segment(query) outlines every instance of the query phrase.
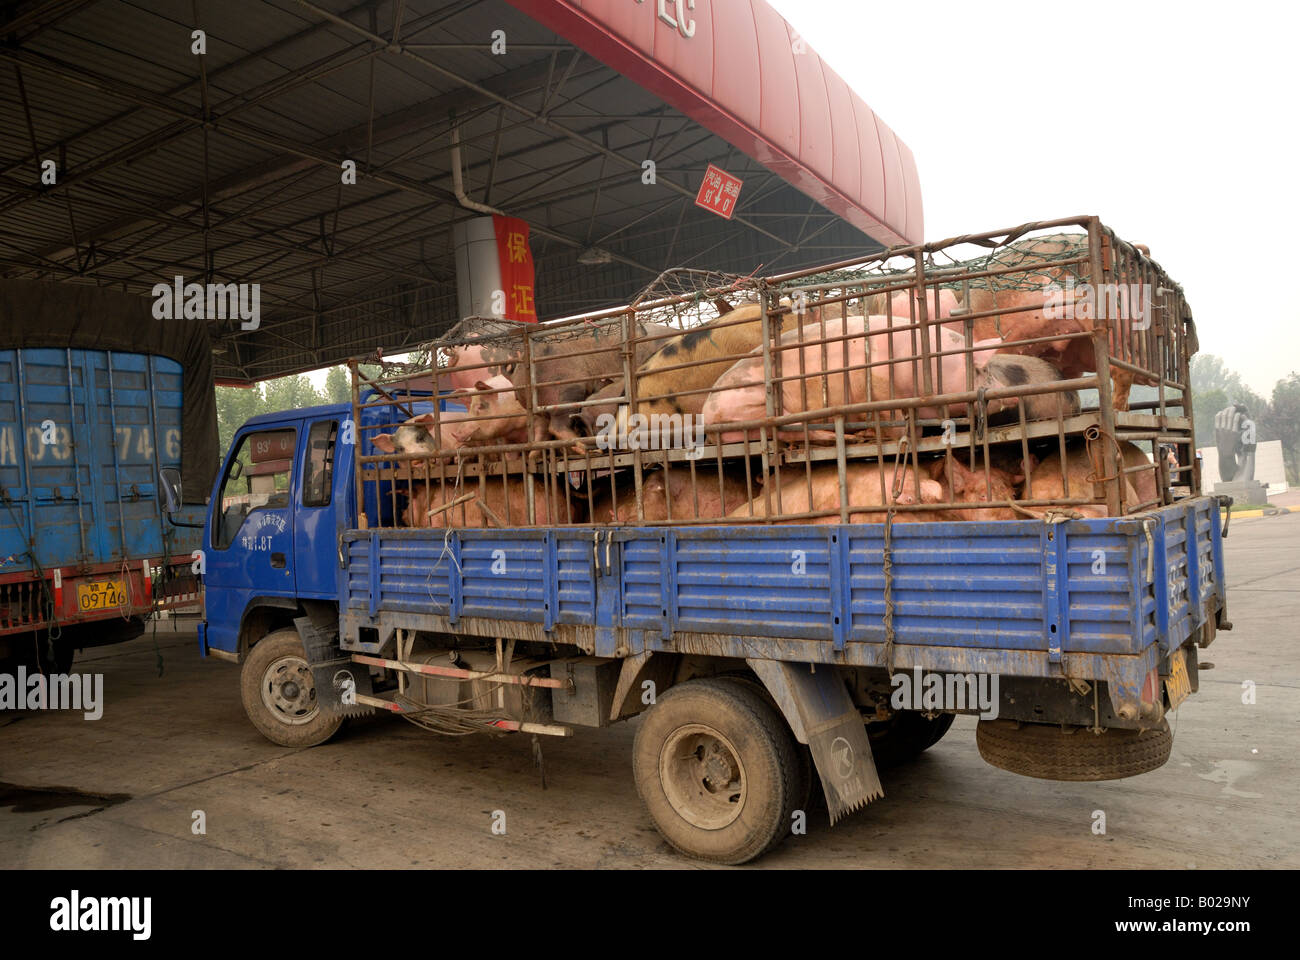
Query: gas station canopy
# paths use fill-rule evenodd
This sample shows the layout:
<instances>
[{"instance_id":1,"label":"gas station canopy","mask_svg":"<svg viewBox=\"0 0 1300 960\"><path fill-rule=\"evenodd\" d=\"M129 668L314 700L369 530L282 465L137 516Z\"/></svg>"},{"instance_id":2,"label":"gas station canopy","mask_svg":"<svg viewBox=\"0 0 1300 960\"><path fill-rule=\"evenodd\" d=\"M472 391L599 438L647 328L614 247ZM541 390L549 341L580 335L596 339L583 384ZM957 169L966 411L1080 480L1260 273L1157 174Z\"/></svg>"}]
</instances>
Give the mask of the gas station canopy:
<instances>
[{"instance_id":1,"label":"gas station canopy","mask_svg":"<svg viewBox=\"0 0 1300 960\"><path fill-rule=\"evenodd\" d=\"M389 355L436 336L459 319L452 228L494 211L528 222L536 274L536 310L542 320L626 302L669 267L771 273L864 254L922 238L922 204L911 152L763 0L313 0L150 0L31 0L7 6L0 85L0 276L98 284L145 296L171 282L259 283L261 317L257 329L242 329L238 318L210 321L218 376L244 382L315 368L382 346ZM709 165L742 183L729 217L695 203Z\"/></svg>"}]
</instances>

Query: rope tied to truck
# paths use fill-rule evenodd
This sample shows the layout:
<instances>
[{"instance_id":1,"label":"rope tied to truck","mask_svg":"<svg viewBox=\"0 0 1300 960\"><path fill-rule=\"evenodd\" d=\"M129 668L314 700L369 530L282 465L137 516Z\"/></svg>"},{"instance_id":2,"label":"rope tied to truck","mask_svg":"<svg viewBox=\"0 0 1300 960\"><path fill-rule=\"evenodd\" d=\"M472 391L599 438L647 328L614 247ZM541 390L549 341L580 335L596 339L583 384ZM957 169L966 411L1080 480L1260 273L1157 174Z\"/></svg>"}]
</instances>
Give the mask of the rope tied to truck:
<instances>
[{"instance_id":1,"label":"rope tied to truck","mask_svg":"<svg viewBox=\"0 0 1300 960\"><path fill-rule=\"evenodd\" d=\"M910 444L908 436L904 435L899 442L894 463L894 468L883 530L882 562L884 610L883 621L885 632L885 642L882 654L882 661L888 673L892 675L896 637L894 625L894 614L892 554L892 532L895 502L902 493L906 475L906 451Z\"/></svg>"},{"instance_id":2,"label":"rope tied to truck","mask_svg":"<svg viewBox=\"0 0 1300 960\"><path fill-rule=\"evenodd\" d=\"M883 593L884 599L884 611L883 622L885 630L885 641L882 653L882 662L888 674L892 676L895 643L894 612L892 565L892 530L894 510L892 502L886 512L883 535L882 570L884 581Z\"/></svg>"}]
</instances>

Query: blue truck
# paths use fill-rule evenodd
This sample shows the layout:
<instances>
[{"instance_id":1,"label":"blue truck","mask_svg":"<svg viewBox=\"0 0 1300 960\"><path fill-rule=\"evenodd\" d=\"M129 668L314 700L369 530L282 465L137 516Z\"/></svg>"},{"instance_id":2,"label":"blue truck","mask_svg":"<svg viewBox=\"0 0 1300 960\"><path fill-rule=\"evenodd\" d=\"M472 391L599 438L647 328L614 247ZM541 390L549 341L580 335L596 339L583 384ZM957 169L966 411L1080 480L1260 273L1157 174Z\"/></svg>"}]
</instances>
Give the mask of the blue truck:
<instances>
[{"instance_id":1,"label":"blue truck","mask_svg":"<svg viewBox=\"0 0 1300 960\"><path fill-rule=\"evenodd\" d=\"M127 640L142 633L146 619L159 610L198 604L200 585L194 568L208 487L218 458L209 343L203 324L181 320L164 324L153 318L149 301L96 288L18 281L0 282L0 659L35 663L58 674L70 668L76 649ZM194 482L167 512L161 499L159 473L184 469Z\"/></svg>"},{"instance_id":2,"label":"blue truck","mask_svg":"<svg viewBox=\"0 0 1300 960\"><path fill-rule=\"evenodd\" d=\"M212 494L204 533L206 610L199 641L203 654L240 663L242 699L251 723L275 744L314 745L331 738L350 715L385 710L437 732L514 732L539 738L638 717L632 769L648 814L668 843L687 855L734 865L762 855L790 832L820 787L833 822L884 793L879 774L939 741L957 714L978 715L977 746L989 763L1036 778L1090 780L1132 776L1163 765L1173 744L1167 715L1197 690L1197 655L1227 624L1220 499L1199 495L1199 476L1147 461L1165 482L1159 503L1122 516L1069 514L1068 509L1012 520L848 523L594 523L563 525L403 526L400 505L413 502L429 462L378 452L370 438L394 416L394 396L380 390L341 404L256 417L239 430ZM1158 412L1096 410L1082 414L1116 436L1143 435L1156 444L1174 430L1190 463L1190 403L1176 417L1160 397ZM410 423L433 410L434 388L397 406ZM559 490L581 473L547 460ZM503 481L500 465L459 487ZM1065 443L1073 421L1062 421L1050 443ZM940 457L942 436L917 441ZM549 455L561 444L532 444Z\"/></svg>"}]
</instances>

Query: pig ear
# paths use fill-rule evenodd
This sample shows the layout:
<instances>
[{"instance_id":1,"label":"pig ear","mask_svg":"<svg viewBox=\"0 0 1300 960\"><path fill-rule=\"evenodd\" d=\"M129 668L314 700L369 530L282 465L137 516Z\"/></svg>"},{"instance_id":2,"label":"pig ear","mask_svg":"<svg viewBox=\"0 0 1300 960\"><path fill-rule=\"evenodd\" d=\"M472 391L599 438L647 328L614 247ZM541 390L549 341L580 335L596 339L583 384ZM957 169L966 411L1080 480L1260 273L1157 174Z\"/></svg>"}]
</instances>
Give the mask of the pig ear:
<instances>
[{"instance_id":1,"label":"pig ear","mask_svg":"<svg viewBox=\"0 0 1300 960\"><path fill-rule=\"evenodd\" d=\"M946 463L946 458L940 458L930 463L928 469L929 475L932 480L937 480L944 475Z\"/></svg>"},{"instance_id":2,"label":"pig ear","mask_svg":"<svg viewBox=\"0 0 1300 960\"><path fill-rule=\"evenodd\" d=\"M487 382L479 380L474 383L475 390L480 391L486 391L492 389Z\"/></svg>"},{"instance_id":3,"label":"pig ear","mask_svg":"<svg viewBox=\"0 0 1300 960\"><path fill-rule=\"evenodd\" d=\"M945 500L945 496L942 486L937 480L932 479L920 481L921 503L940 503Z\"/></svg>"},{"instance_id":4,"label":"pig ear","mask_svg":"<svg viewBox=\"0 0 1300 960\"><path fill-rule=\"evenodd\" d=\"M1020 463L1021 471L1011 478L1014 483L1021 483L1025 481L1030 473L1034 470L1039 463L1038 459L1034 454L1030 453Z\"/></svg>"},{"instance_id":5,"label":"pig ear","mask_svg":"<svg viewBox=\"0 0 1300 960\"><path fill-rule=\"evenodd\" d=\"M395 446L393 443L391 434L380 434L372 437L372 442L375 448L388 453L395 453Z\"/></svg>"},{"instance_id":6,"label":"pig ear","mask_svg":"<svg viewBox=\"0 0 1300 960\"><path fill-rule=\"evenodd\" d=\"M432 425L435 419L435 415L432 413L424 413L413 417L409 420L407 422L411 424L422 425L427 424Z\"/></svg>"}]
</instances>

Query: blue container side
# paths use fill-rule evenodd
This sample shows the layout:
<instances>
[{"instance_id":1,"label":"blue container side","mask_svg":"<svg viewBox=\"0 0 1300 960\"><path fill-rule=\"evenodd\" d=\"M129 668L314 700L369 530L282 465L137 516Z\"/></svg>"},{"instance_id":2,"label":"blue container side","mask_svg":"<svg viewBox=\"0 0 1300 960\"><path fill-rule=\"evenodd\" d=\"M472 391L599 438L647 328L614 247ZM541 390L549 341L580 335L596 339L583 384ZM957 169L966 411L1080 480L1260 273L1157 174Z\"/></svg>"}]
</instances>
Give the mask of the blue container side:
<instances>
[{"instance_id":1,"label":"blue container side","mask_svg":"<svg viewBox=\"0 0 1300 960\"><path fill-rule=\"evenodd\" d=\"M181 390L183 373L179 364L167 358L138 354L75 349L36 348L0 351L0 488L0 559L11 558L0 571L32 569L26 542L34 538L36 558L42 567L93 565L189 553L199 541L198 531L181 530L163 522L157 487L158 468L180 466ZM188 508L183 516L201 520L201 509Z\"/></svg>"}]
</instances>

